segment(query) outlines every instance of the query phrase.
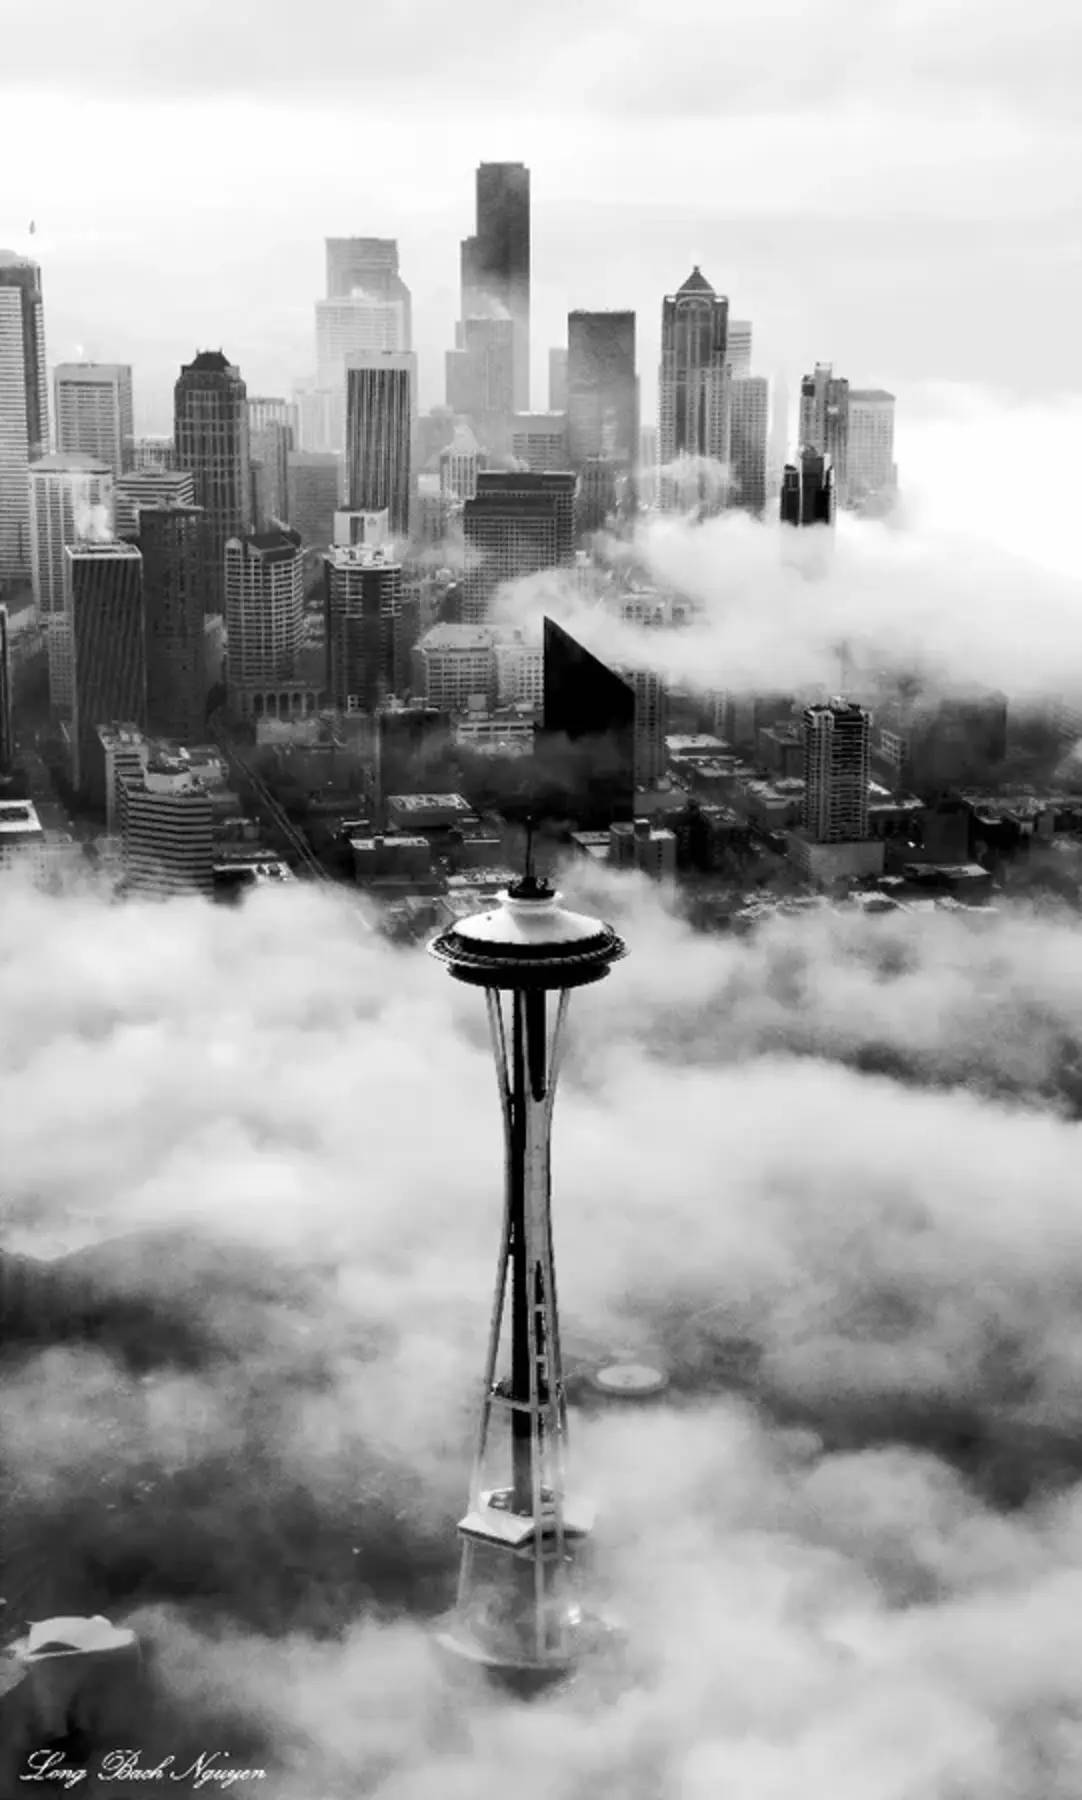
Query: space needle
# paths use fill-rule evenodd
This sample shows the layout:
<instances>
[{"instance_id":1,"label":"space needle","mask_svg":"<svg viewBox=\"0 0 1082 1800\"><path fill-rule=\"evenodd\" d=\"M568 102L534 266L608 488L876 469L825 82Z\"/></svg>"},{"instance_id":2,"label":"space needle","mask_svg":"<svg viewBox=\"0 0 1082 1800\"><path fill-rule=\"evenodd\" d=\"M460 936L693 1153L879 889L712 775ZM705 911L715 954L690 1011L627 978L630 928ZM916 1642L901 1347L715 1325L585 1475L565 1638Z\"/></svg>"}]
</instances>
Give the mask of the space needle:
<instances>
[{"instance_id":1,"label":"space needle","mask_svg":"<svg viewBox=\"0 0 1082 1800\"><path fill-rule=\"evenodd\" d=\"M456 980L485 989L505 1134L505 1198L478 1434L466 1514L458 1525L462 1548L456 1608L438 1641L445 1652L478 1666L515 1691L529 1694L569 1675L598 1630L577 1601L575 1550L588 1536L593 1520L565 1492L567 1425L550 1204L550 1137L560 1046L570 991L602 980L627 948L608 924L562 909L560 895L534 873L528 833L526 874L499 896L499 906L456 922L428 946Z\"/></svg>"}]
</instances>

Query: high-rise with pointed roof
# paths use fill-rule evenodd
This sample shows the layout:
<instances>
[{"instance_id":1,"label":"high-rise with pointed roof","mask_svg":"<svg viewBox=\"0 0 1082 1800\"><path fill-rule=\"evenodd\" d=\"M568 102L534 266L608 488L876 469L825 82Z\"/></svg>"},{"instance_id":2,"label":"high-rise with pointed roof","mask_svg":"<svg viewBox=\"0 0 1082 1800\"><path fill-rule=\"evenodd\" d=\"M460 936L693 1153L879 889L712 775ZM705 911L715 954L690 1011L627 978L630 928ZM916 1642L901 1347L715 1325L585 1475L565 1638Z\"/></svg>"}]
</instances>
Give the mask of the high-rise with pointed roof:
<instances>
[{"instance_id":1,"label":"high-rise with pointed roof","mask_svg":"<svg viewBox=\"0 0 1082 1800\"><path fill-rule=\"evenodd\" d=\"M28 471L30 464L39 460L48 449L48 403L41 274L37 264L0 248L0 581L26 579L31 570L31 536L29 506Z\"/></svg>"},{"instance_id":2,"label":"high-rise with pointed roof","mask_svg":"<svg viewBox=\"0 0 1082 1800\"><path fill-rule=\"evenodd\" d=\"M659 374L659 456L662 469L662 505L669 510L693 507L704 513L720 510L725 498L725 467L729 459L728 299L717 294L697 265L678 291L663 301L661 362Z\"/></svg>"},{"instance_id":3,"label":"high-rise with pointed roof","mask_svg":"<svg viewBox=\"0 0 1082 1800\"><path fill-rule=\"evenodd\" d=\"M178 468L193 473L196 504L204 509L208 570L207 611L220 614L224 609L225 583L225 543L245 534L251 525L250 435L246 386L237 368L219 351L198 353L191 364L183 366L175 388L175 443Z\"/></svg>"}]
</instances>

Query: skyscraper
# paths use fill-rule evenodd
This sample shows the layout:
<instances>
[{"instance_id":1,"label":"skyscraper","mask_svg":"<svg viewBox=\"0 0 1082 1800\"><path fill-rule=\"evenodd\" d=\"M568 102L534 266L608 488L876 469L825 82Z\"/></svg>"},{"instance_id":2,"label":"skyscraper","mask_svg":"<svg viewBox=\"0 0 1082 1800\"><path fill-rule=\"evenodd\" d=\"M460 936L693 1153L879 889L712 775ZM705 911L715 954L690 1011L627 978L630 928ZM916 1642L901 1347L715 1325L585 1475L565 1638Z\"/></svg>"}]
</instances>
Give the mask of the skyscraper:
<instances>
[{"instance_id":1,"label":"skyscraper","mask_svg":"<svg viewBox=\"0 0 1082 1800\"><path fill-rule=\"evenodd\" d=\"M482 163L476 171L476 234L461 243L462 321L475 317L510 317L513 324L513 411L529 411L530 399L530 269L531 247L529 170L521 163Z\"/></svg>"},{"instance_id":2,"label":"skyscraper","mask_svg":"<svg viewBox=\"0 0 1082 1800\"><path fill-rule=\"evenodd\" d=\"M783 473L780 500L780 516L782 523L798 527L818 525L833 525L835 517L834 473L829 457L806 445L801 448L794 463L786 464Z\"/></svg>"},{"instance_id":3,"label":"skyscraper","mask_svg":"<svg viewBox=\"0 0 1082 1800\"><path fill-rule=\"evenodd\" d=\"M868 833L868 794L870 775L871 721L869 713L857 705L836 697L825 704L806 707L803 716L804 746L804 826L814 843L833 843L866 840Z\"/></svg>"},{"instance_id":4,"label":"skyscraper","mask_svg":"<svg viewBox=\"0 0 1082 1800\"><path fill-rule=\"evenodd\" d=\"M635 781L635 695L632 687L549 618L544 621L543 676L543 729L538 746L551 760L559 781L569 786L568 800L582 824L606 826L614 820L629 820L633 817Z\"/></svg>"},{"instance_id":5,"label":"skyscraper","mask_svg":"<svg viewBox=\"0 0 1082 1800\"><path fill-rule=\"evenodd\" d=\"M733 378L741 378L752 375L752 324L747 321L737 321L729 319L727 329L727 359L730 373Z\"/></svg>"},{"instance_id":6,"label":"skyscraper","mask_svg":"<svg viewBox=\"0 0 1082 1800\"><path fill-rule=\"evenodd\" d=\"M31 538L27 474L30 465L44 455L48 447L48 403L42 289L39 265L0 249L0 582L27 579L31 570Z\"/></svg>"},{"instance_id":7,"label":"skyscraper","mask_svg":"<svg viewBox=\"0 0 1082 1800\"><path fill-rule=\"evenodd\" d=\"M143 588L147 681L147 724L149 731L181 743L198 742L205 731L207 690L205 659L206 567L203 509L190 505L143 506L139 516L139 545L143 560Z\"/></svg>"},{"instance_id":8,"label":"skyscraper","mask_svg":"<svg viewBox=\"0 0 1082 1800\"><path fill-rule=\"evenodd\" d=\"M278 424L284 426L296 436L298 428L297 405L283 398L270 396L248 396L249 431L252 437L269 424Z\"/></svg>"},{"instance_id":9,"label":"skyscraper","mask_svg":"<svg viewBox=\"0 0 1082 1800\"><path fill-rule=\"evenodd\" d=\"M0 603L0 777L8 774L13 767L15 754L14 713L13 658L8 609Z\"/></svg>"},{"instance_id":10,"label":"skyscraper","mask_svg":"<svg viewBox=\"0 0 1082 1800\"><path fill-rule=\"evenodd\" d=\"M734 376L730 385L730 461L732 484L729 497L732 505L756 514L761 513L766 503L767 444L769 417L768 383L765 377Z\"/></svg>"},{"instance_id":11,"label":"skyscraper","mask_svg":"<svg viewBox=\"0 0 1082 1800\"><path fill-rule=\"evenodd\" d=\"M578 471L591 459L601 458L615 466L618 478L629 481L633 476L637 459L639 419L635 313L575 311L568 315L567 408L568 445L571 467Z\"/></svg>"},{"instance_id":12,"label":"skyscraper","mask_svg":"<svg viewBox=\"0 0 1082 1800\"><path fill-rule=\"evenodd\" d=\"M304 632L303 548L298 532L277 529L230 540L225 547L226 626L228 650L227 682L231 706L245 715L260 711L259 695L293 678Z\"/></svg>"},{"instance_id":13,"label":"skyscraper","mask_svg":"<svg viewBox=\"0 0 1082 1800\"><path fill-rule=\"evenodd\" d=\"M288 481L289 455L294 446L293 429L277 420L269 420L251 435L252 499L253 525L259 529L266 529L275 522L288 523Z\"/></svg>"},{"instance_id":14,"label":"skyscraper","mask_svg":"<svg viewBox=\"0 0 1082 1800\"><path fill-rule=\"evenodd\" d=\"M350 357L347 366L347 497L350 510L389 511L391 532L396 536L409 537L412 490L412 440L416 415L416 357L411 353L374 352Z\"/></svg>"},{"instance_id":15,"label":"skyscraper","mask_svg":"<svg viewBox=\"0 0 1082 1800\"><path fill-rule=\"evenodd\" d=\"M365 292L318 301L316 305L316 391L327 395L329 447L345 449L346 411L346 370L351 358L372 353L409 352L409 321L404 301Z\"/></svg>"},{"instance_id":16,"label":"skyscraper","mask_svg":"<svg viewBox=\"0 0 1082 1800\"><path fill-rule=\"evenodd\" d=\"M248 530L251 520L250 439L246 386L238 370L220 351L199 353L191 364L183 366L175 388L175 442L178 468L193 473L196 503L205 510L209 576L208 612L223 612L225 544Z\"/></svg>"},{"instance_id":17,"label":"skyscraper","mask_svg":"<svg viewBox=\"0 0 1082 1800\"><path fill-rule=\"evenodd\" d=\"M344 467L342 455L309 451L293 451L288 457L287 519L291 527L299 532L305 546L322 549L330 545L334 535L334 516L342 501Z\"/></svg>"},{"instance_id":18,"label":"skyscraper","mask_svg":"<svg viewBox=\"0 0 1082 1800\"><path fill-rule=\"evenodd\" d=\"M799 419L798 442L830 457L833 464L837 503L845 505L848 493L849 382L833 375L832 364L816 364L813 374L802 378Z\"/></svg>"},{"instance_id":19,"label":"skyscraper","mask_svg":"<svg viewBox=\"0 0 1082 1800\"><path fill-rule=\"evenodd\" d=\"M399 687L405 685L405 672L395 668L396 626L402 611L402 566L384 547L360 544L332 549L324 558L327 689L332 706L343 712L372 712Z\"/></svg>"},{"instance_id":20,"label":"skyscraper","mask_svg":"<svg viewBox=\"0 0 1082 1800\"><path fill-rule=\"evenodd\" d=\"M694 507L701 511L718 511L723 506L730 447L727 360L728 299L718 295L696 266L681 288L663 301L661 361L659 375L659 457L662 469L660 502L668 510Z\"/></svg>"},{"instance_id":21,"label":"skyscraper","mask_svg":"<svg viewBox=\"0 0 1082 1800\"><path fill-rule=\"evenodd\" d=\"M479 471L475 496L463 505L463 533L471 554L463 579L463 622L482 623L487 619L493 595L499 584L572 562L574 550L574 512L575 478L570 472L536 473L501 471Z\"/></svg>"},{"instance_id":22,"label":"skyscraper","mask_svg":"<svg viewBox=\"0 0 1082 1800\"><path fill-rule=\"evenodd\" d=\"M479 446L473 433L465 426L458 426L451 442L439 453L440 492L447 502L462 502L475 496L479 466Z\"/></svg>"},{"instance_id":23,"label":"skyscraper","mask_svg":"<svg viewBox=\"0 0 1082 1800\"><path fill-rule=\"evenodd\" d=\"M326 238L326 295L328 299L338 299L358 293L377 299L400 304L403 311L405 339L399 348L412 350L411 294L399 272L399 256L397 240L365 237Z\"/></svg>"},{"instance_id":24,"label":"skyscraper","mask_svg":"<svg viewBox=\"0 0 1082 1800\"><path fill-rule=\"evenodd\" d=\"M112 469L107 463L74 453L44 457L30 467L29 484L33 593L45 639L48 660L50 704L59 711L66 711L72 704L71 622L66 610L66 575L65 552L67 547L86 540L107 541L112 535Z\"/></svg>"},{"instance_id":25,"label":"skyscraper","mask_svg":"<svg viewBox=\"0 0 1082 1800\"><path fill-rule=\"evenodd\" d=\"M893 491L896 485L897 473L894 461L894 436L895 396L880 389L850 389L848 398L848 495L855 502Z\"/></svg>"},{"instance_id":26,"label":"skyscraper","mask_svg":"<svg viewBox=\"0 0 1082 1800\"><path fill-rule=\"evenodd\" d=\"M548 407L551 412L566 413L568 386L568 349L565 345L549 349L548 378Z\"/></svg>"},{"instance_id":27,"label":"skyscraper","mask_svg":"<svg viewBox=\"0 0 1082 1800\"><path fill-rule=\"evenodd\" d=\"M456 325L456 347L445 354L445 397L451 412L468 417L490 454L503 454L508 448L514 404L514 326L510 317L470 317Z\"/></svg>"},{"instance_id":28,"label":"skyscraper","mask_svg":"<svg viewBox=\"0 0 1082 1800\"><path fill-rule=\"evenodd\" d=\"M104 770L97 727L115 720L126 720L143 729L146 715L146 675L141 553L135 546L120 542L78 544L65 549L66 608L71 622L72 662L72 706L71 743L73 787L101 807L105 805Z\"/></svg>"},{"instance_id":29,"label":"skyscraper","mask_svg":"<svg viewBox=\"0 0 1082 1800\"><path fill-rule=\"evenodd\" d=\"M56 446L58 453L77 452L108 463L117 479L132 467L134 452L132 373L130 365L87 363L58 365L54 374Z\"/></svg>"}]
</instances>

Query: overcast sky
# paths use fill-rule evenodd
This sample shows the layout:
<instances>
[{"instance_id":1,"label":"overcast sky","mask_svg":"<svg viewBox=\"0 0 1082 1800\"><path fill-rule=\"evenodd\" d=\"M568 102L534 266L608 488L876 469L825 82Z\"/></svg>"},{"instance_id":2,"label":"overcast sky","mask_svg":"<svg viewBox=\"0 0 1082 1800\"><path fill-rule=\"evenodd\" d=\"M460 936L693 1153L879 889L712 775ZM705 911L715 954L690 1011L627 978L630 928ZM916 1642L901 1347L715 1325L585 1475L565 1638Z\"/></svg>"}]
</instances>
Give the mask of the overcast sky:
<instances>
[{"instance_id":1,"label":"overcast sky","mask_svg":"<svg viewBox=\"0 0 1082 1800\"><path fill-rule=\"evenodd\" d=\"M856 382L989 381L1048 392L1081 386L1076 321L1082 309L1082 126L1076 72L1082 64L1082 12L1069 0L819 0L683 0L673 9L645 0L549 0L545 7L509 9L504 0L464 0L452 10L421 0L370 10L338 0L264 0L257 19L233 0L193 0L181 10L115 0L102 29L72 0L16 8L6 27L0 93L6 141L25 150L5 165L0 202L0 243L26 250L29 219L45 273L50 361L85 353L134 363L140 427L168 429L175 369L198 346L222 346L241 366L252 392L280 392L314 364L312 306L322 289L324 236L343 233L397 235L412 291L424 404L443 401L442 360L457 312L458 240L472 229L473 170L479 160L526 160L533 171L534 405L546 405L544 361L570 306L637 308L646 409L653 409L660 296L681 282L694 260L757 328L759 366L767 373L830 359Z\"/></svg>"}]
</instances>

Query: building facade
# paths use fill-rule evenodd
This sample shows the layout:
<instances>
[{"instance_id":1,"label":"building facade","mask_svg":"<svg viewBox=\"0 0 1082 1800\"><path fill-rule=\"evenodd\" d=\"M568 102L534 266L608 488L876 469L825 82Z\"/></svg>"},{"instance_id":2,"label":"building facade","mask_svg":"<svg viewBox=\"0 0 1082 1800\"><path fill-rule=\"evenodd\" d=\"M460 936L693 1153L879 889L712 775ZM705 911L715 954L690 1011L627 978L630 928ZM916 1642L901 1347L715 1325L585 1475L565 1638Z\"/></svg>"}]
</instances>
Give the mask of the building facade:
<instances>
[{"instance_id":1,"label":"building facade","mask_svg":"<svg viewBox=\"0 0 1082 1800\"><path fill-rule=\"evenodd\" d=\"M154 750L138 778L120 779L118 790L118 810L126 888L133 894L166 898L189 894L212 895L213 881L215 816L210 793L185 759Z\"/></svg>"},{"instance_id":2,"label":"building facade","mask_svg":"<svg viewBox=\"0 0 1082 1800\"><path fill-rule=\"evenodd\" d=\"M798 453L796 462L786 465L783 471L780 499L780 518L782 523L796 527L820 525L832 526L835 521L835 485L833 468L828 457L810 447L803 447Z\"/></svg>"},{"instance_id":3,"label":"building facade","mask_svg":"<svg viewBox=\"0 0 1082 1800\"><path fill-rule=\"evenodd\" d=\"M304 637L304 587L302 539L296 531L277 529L230 540L225 547L225 613L227 640L227 683L231 706L243 713L248 710L246 696L291 682Z\"/></svg>"},{"instance_id":4,"label":"building facade","mask_svg":"<svg viewBox=\"0 0 1082 1800\"><path fill-rule=\"evenodd\" d=\"M330 705L342 712L374 712L406 682L406 671L397 668L397 629L403 606L403 573L401 563L384 547L362 543L332 548L324 558L325 604L326 684Z\"/></svg>"},{"instance_id":5,"label":"building facade","mask_svg":"<svg viewBox=\"0 0 1082 1800\"><path fill-rule=\"evenodd\" d=\"M409 538L412 492L412 441L416 418L416 359L412 353L374 353L350 358L347 367L347 498L350 509L369 511L388 510L391 532L397 537Z\"/></svg>"},{"instance_id":6,"label":"building facade","mask_svg":"<svg viewBox=\"0 0 1082 1800\"><path fill-rule=\"evenodd\" d=\"M639 402L636 368L636 321L634 311L587 312L577 311L568 314L567 409L567 430L570 467L578 473L586 462L600 457L616 465L624 481L632 480L638 456Z\"/></svg>"},{"instance_id":7,"label":"building facade","mask_svg":"<svg viewBox=\"0 0 1082 1800\"><path fill-rule=\"evenodd\" d=\"M340 299L359 293L401 306L404 323L404 339L401 349L412 350L412 311L411 294L401 275L397 240L367 237L326 238L326 295L328 299Z\"/></svg>"},{"instance_id":8,"label":"building facade","mask_svg":"<svg viewBox=\"0 0 1082 1800\"><path fill-rule=\"evenodd\" d=\"M873 497L893 492L897 484L897 473L894 457L895 396L883 389L850 389L848 396L848 498L854 505Z\"/></svg>"},{"instance_id":9,"label":"building facade","mask_svg":"<svg viewBox=\"0 0 1082 1800\"><path fill-rule=\"evenodd\" d=\"M479 475L476 497L464 504L462 511L463 532L466 546L466 565L462 585L462 616L465 623L484 623L489 615L493 597L501 584L556 566L561 560L561 522L558 511L558 493L542 485L562 477L482 471ZM575 478L569 474L564 478L573 504Z\"/></svg>"},{"instance_id":10,"label":"building facade","mask_svg":"<svg viewBox=\"0 0 1082 1800\"><path fill-rule=\"evenodd\" d=\"M730 469L731 473L730 504L757 515L765 509L767 489L767 448L769 424L769 396L767 379L747 374L733 377L730 384Z\"/></svg>"},{"instance_id":11,"label":"building facade","mask_svg":"<svg viewBox=\"0 0 1082 1800\"><path fill-rule=\"evenodd\" d=\"M571 467L568 450L566 414L551 412L515 414L511 422L511 454L517 463L524 464L530 473L567 472Z\"/></svg>"},{"instance_id":12,"label":"building facade","mask_svg":"<svg viewBox=\"0 0 1082 1800\"><path fill-rule=\"evenodd\" d=\"M143 468L125 475L113 486L113 517L116 536L138 536L140 529L140 514L143 507L195 506L195 481L192 473L184 470Z\"/></svg>"},{"instance_id":13,"label":"building facade","mask_svg":"<svg viewBox=\"0 0 1082 1800\"><path fill-rule=\"evenodd\" d=\"M78 453L107 463L117 479L132 467L134 451L132 372L130 365L83 363L58 365L54 373L54 405L56 448L59 453Z\"/></svg>"},{"instance_id":14,"label":"building facade","mask_svg":"<svg viewBox=\"0 0 1082 1800\"><path fill-rule=\"evenodd\" d=\"M112 532L113 473L108 463L74 454L46 456L30 467L29 478L32 589L48 657L50 704L59 712L69 711L72 701L71 628L66 606L66 548L84 541L110 539Z\"/></svg>"},{"instance_id":15,"label":"building facade","mask_svg":"<svg viewBox=\"0 0 1082 1800\"><path fill-rule=\"evenodd\" d=\"M344 463L342 456L334 453L303 450L291 452L288 457L287 494L287 516L290 527L298 532L305 547L323 549L333 543L334 519L343 499Z\"/></svg>"},{"instance_id":16,"label":"building facade","mask_svg":"<svg viewBox=\"0 0 1082 1800\"><path fill-rule=\"evenodd\" d=\"M488 707L495 703L496 688L495 639L491 630L467 624L441 624L435 626L420 639L412 654L412 689L416 698L437 711L455 715L468 709L471 702L480 698Z\"/></svg>"},{"instance_id":17,"label":"building facade","mask_svg":"<svg viewBox=\"0 0 1082 1800\"><path fill-rule=\"evenodd\" d=\"M837 503L845 505L848 493L849 382L834 375L831 363L816 364L813 374L802 378L798 430L798 442L801 447L808 446L830 458L834 471Z\"/></svg>"},{"instance_id":18,"label":"building facade","mask_svg":"<svg viewBox=\"0 0 1082 1800\"><path fill-rule=\"evenodd\" d=\"M871 749L871 716L864 708L839 698L825 704L806 707L803 714L804 752L804 827L809 838L817 844L867 840Z\"/></svg>"},{"instance_id":19,"label":"building facade","mask_svg":"<svg viewBox=\"0 0 1082 1800\"><path fill-rule=\"evenodd\" d=\"M0 582L27 579L31 572L31 538L28 469L48 451L49 425L43 303L40 270L36 263L0 249Z\"/></svg>"},{"instance_id":20,"label":"building facade","mask_svg":"<svg viewBox=\"0 0 1082 1800\"><path fill-rule=\"evenodd\" d=\"M144 506L140 512L139 546L142 555L147 683L147 726L150 731L178 742L198 742L205 732L208 689L205 644L207 570L206 565L205 516L198 506L176 504L158 507Z\"/></svg>"},{"instance_id":21,"label":"building facade","mask_svg":"<svg viewBox=\"0 0 1082 1800\"><path fill-rule=\"evenodd\" d=\"M510 410L524 412L530 408L530 297L531 263L530 172L522 163L482 163L476 171L476 234L461 243L462 321L478 318L509 317L513 327L513 392Z\"/></svg>"},{"instance_id":22,"label":"building facade","mask_svg":"<svg viewBox=\"0 0 1082 1800\"><path fill-rule=\"evenodd\" d=\"M141 552L133 545L121 542L78 544L65 549L66 608L71 622L72 668L71 764L73 788L104 810L106 799L97 728L115 719L127 720L142 731L146 722L146 671Z\"/></svg>"},{"instance_id":23,"label":"building facade","mask_svg":"<svg viewBox=\"0 0 1082 1800\"><path fill-rule=\"evenodd\" d=\"M632 818L635 786L635 694L627 681L592 654L554 620L544 620L543 669L543 727L537 745L552 770L553 782L565 788L567 801L582 824L603 826Z\"/></svg>"},{"instance_id":24,"label":"building facade","mask_svg":"<svg viewBox=\"0 0 1082 1800\"><path fill-rule=\"evenodd\" d=\"M199 353L191 364L183 366L174 390L176 465L194 475L194 500L205 512L209 577L208 611L223 612L226 543L250 530L251 520L250 437L246 387L238 370L220 351Z\"/></svg>"},{"instance_id":25,"label":"building facade","mask_svg":"<svg viewBox=\"0 0 1082 1800\"><path fill-rule=\"evenodd\" d=\"M728 299L718 295L696 266L681 288L663 301L661 362L659 374L659 456L661 467L661 505L667 510L719 511L725 502L729 446Z\"/></svg>"}]
</instances>

